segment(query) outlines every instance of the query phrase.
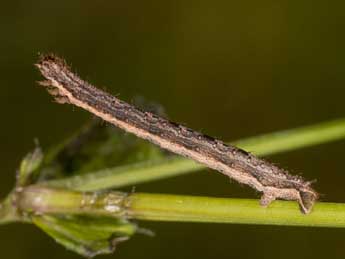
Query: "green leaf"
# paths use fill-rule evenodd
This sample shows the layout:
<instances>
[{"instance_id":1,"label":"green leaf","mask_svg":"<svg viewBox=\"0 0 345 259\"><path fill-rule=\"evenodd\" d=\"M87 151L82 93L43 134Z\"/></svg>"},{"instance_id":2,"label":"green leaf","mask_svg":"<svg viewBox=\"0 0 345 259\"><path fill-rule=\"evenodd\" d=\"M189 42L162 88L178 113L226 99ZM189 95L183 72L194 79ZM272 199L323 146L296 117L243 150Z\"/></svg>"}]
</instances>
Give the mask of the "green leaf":
<instances>
[{"instance_id":1,"label":"green leaf","mask_svg":"<svg viewBox=\"0 0 345 259\"><path fill-rule=\"evenodd\" d=\"M17 175L17 186L24 186L29 184L33 182L34 180L34 174L41 165L43 160L43 155L42 151L40 147L36 147L34 150L26 155L21 162L20 165Z\"/></svg>"},{"instance_id":2,"label":"green leaf","mask_svg":"<svg viewBox=\"0 0 345 259\"><path fill-rule=\"evenodd\" d=\"M57 242L69 249L86 257L93 257L100 254L108 254L114 252L115 249L118 243L126 240L136 232L136 226L123 219L117 218L98 217L78 216L53 216L43 215L41 216L34 216L32 219L33 223L35 224L54 239Z\"/></svg>"}]
</instances>

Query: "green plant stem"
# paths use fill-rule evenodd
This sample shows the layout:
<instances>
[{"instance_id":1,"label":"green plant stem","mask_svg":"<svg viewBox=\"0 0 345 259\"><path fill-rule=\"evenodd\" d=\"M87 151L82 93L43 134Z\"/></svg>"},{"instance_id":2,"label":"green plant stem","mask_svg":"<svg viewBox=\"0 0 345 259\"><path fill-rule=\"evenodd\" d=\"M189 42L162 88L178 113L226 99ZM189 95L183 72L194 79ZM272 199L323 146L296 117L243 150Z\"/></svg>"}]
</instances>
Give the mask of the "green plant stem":
<instances>
[{"instance_id":1,"label":"green plant stem","mask_svg":"<svg viewBox=\"0 0 345 259\"><path fill-rule=\"evenodd\" d=\"M25 221L25 219L20 216L15 206L13 206L13 193L11 193L1 202L0 203L0 224L5 224L18 221Z\"/></svg>"},{"instance_id":2,"label":"green plant stem","mask_svg":"<svg viewBox=\"0 0 345 259\"><path fill-rule=\"evenodd\" d=\"M330 227L345 227L345 204L335 203L317 203L310 214L306 215L301 213L296 202L286 201L274 201L269 207L265 208L259 205L259 200L249 199L217 198L188 196L153 194L136 193L130 196L131 200L130 204L129 213L133 218L143 220L167 221L204 222L221 223L254 224L297 226Z\"/></svg>"},{"instance_id":3,"label":"green plant stem","mask_svg":"<svg viewBox=\"0 0 345 259\"><path fill-rule=\"evenodd\" d=\"M173 159L164 159L160 161L152 162L144 162L133 165L111 168L89 173L85 175L80 175L59 180L53 180L43 183L44 186L47 186L63 188L67 188L80 191L94 191L104 189L115 188L147 182L190 173L204 168L203 166L191 160L190 160L177 157Z\"/></svg>"},{"instance_id":4,"label":"green plant stem","mask_svg":"<svg viewBox=\"0 0 345 259\"><path fill-rule=\"evenodd\" d=\"M317 203L311 213L307 215L300 213L297 202L279 201L275 201L267 208L261 207L258 200L202 197L175 195L134 193L130 194L115 192L110 192L101 194L87 193L57 189L51 189L44 187L36 186L32 186L25 189L18 197L18 205L20 210L37 214L79 214L95 216L99 215L116 218L124 216L134 219L157 221L211 222L218 223L255 224L298 226L329 227L345 227L345 204L329 203Z\"/></svg>"},{"instance_id":5,"label":"green plant stem","mask_svg":"<svg viewBox=\"0 0 345 259\"><path fill-rule=\"evenodd\" d=\"M67 178L60 180L51 181L44 183L46 185L84 191L91 191L95 190L121 187L176 176L194 172L203 168L201 164L195 163L194 161L178 157L174 159L165 159L155 162L142 163L135 165L111 168L94 172L84 175ZM270 155L332 141L340 139L345 137L345 119L340 119L332 121L325 122L309 126L289 130L285 130L233 142L233 144L248 151L260 156Z\"/></svg>"},{"instance_id":6,"label":"green plant stem","mask_svg":"<svg viewBox=\"0 0 345 259\"><path fill-rule=\"evenodd\" d=\"M258 136L252 137L234 142L233 144L238 146L248 151L260 156L270 155L307 147L342 139L345 137L345 118L334 120L297 128L275 132Z\"/></svg>"},{"instance_id":7,"label":"green plant stem","mask_svg":"<svg viewBox=\"0 0 345 259\"><path fill-rule=\"evenodd\" d=\"M16 194L16 205L20 211L36 214L87 214L97 216L108 216L119 217L123 216L124 212L122 208L126 206L123 203L128 195L126 193L118 192L96 193L98 192L91 193L87 193L74 191L63 189L48 188L34 185L32 185L25 188L20 192Z\"/></svg>"}]
</instances>

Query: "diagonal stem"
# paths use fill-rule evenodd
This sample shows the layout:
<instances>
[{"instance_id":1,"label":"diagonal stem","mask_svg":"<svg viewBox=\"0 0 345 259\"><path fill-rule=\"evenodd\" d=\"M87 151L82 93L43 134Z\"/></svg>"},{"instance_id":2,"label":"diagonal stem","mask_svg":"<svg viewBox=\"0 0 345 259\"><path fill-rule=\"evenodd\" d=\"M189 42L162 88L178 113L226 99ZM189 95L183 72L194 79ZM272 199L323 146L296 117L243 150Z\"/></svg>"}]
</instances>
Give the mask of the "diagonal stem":
<instances>
[{"instance_id":1,"label":"diagonal stem","mask_svg":"<svg viewBox=\"0 0 345 259\"><path fill-rule=\"evenodd\" d=\"M128 185L132 185L150 181L162 179L194 172L205 167L188 159L178 157L173 159L165 159L154 162L149 162L120 167L116 167L98 171L83 175L53 181L45 182L44 185L68 188L85 191L89 191L112 188L117 188ZM341 139L345 137L345 118L313 125L287 130L280 131L236 141L232 143L237 146L260 156L270 155L284 152Z\"/></svg>"}]
</instances>

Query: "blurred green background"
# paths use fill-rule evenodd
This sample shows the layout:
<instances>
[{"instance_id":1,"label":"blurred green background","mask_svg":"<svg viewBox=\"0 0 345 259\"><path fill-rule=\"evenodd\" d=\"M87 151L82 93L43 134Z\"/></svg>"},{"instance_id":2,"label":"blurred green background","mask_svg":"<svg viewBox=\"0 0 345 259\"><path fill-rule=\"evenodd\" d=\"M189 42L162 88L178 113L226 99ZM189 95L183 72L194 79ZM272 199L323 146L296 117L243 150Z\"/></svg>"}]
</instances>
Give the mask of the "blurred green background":
<instances>
[{"instance_id":1,"label":"blurred green background","mask_svg":"<svg viewBox=\"0 0 345 259\"><path fill-rule=\"evenodd\" d=\"M0 195L4 196L13 187L15 171L22 156L34 147L34 139L38 138L44 149L70 134L91 116L87 113L73 107L53 104L51 97L34 82L41 78L33 65L39 52L53 52L63 56L82 77L130 102L139 96L162 105L171 119L227 141L277 130L310 124L345 116L344 96L345 68L344 1L255 1L251 0L237 1L181 1L159 0L137 1L15 1L2 1L0 12L0 70L1 159L2 171ZM153 238L138 234L129 241L120 245L114 255L102 256L97 258L289 258L344 258L345 229L206 224L140 222L140 226L152 229L157 234ZM345 203L345 175L343 166L345 141L341 141L271 157L271 160L295 173L303 174L307 179L317 179L315 187L322 195L321 200ZM25 259L36 258L81 258L75 254L64 249L34 226L15 224L0 227L1 258ZM230 182L219 174L207 170L198 173L136 186L136 191L231 197L259 197L252 190Z\"/></svg>"}]
</instances>

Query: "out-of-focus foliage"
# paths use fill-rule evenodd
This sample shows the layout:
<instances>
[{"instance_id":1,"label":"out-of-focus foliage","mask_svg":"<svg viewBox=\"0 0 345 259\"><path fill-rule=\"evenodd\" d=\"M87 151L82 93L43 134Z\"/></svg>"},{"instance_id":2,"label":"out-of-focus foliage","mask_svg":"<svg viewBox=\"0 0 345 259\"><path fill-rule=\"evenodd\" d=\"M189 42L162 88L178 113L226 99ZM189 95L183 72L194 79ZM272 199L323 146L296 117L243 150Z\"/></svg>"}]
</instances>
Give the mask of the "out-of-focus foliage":
<instances>
[{"instance_id":1,"label":"out-of-focus foliage","mask_svg":"<svg viewBox=\"0 0 345 259\"><path fill-rule=\"evenodd\" d=\"M122 132L107 124L102 123L98 120L94 120L85 126L72 137L61 144L47 151L45 158L39 147L25 156L21 162L17 178L17 184L16 188L29 184L41 183L40 181L65 177L82 175L93 170L98 170L111 167L121 166L138 162L151 160L155 161L168 155L165 151L131 135ZM99 254L104 254L111 253L115 250L117 243L126 240L137 231L137 226L123 218L91 217L67 215L61 215L51 216L38 214L34 212L22 215L24 221L32 222L65 247L87 257L92 257ZM6 203L10 208L11 202Z\"/></svg>"}]
</instances>

